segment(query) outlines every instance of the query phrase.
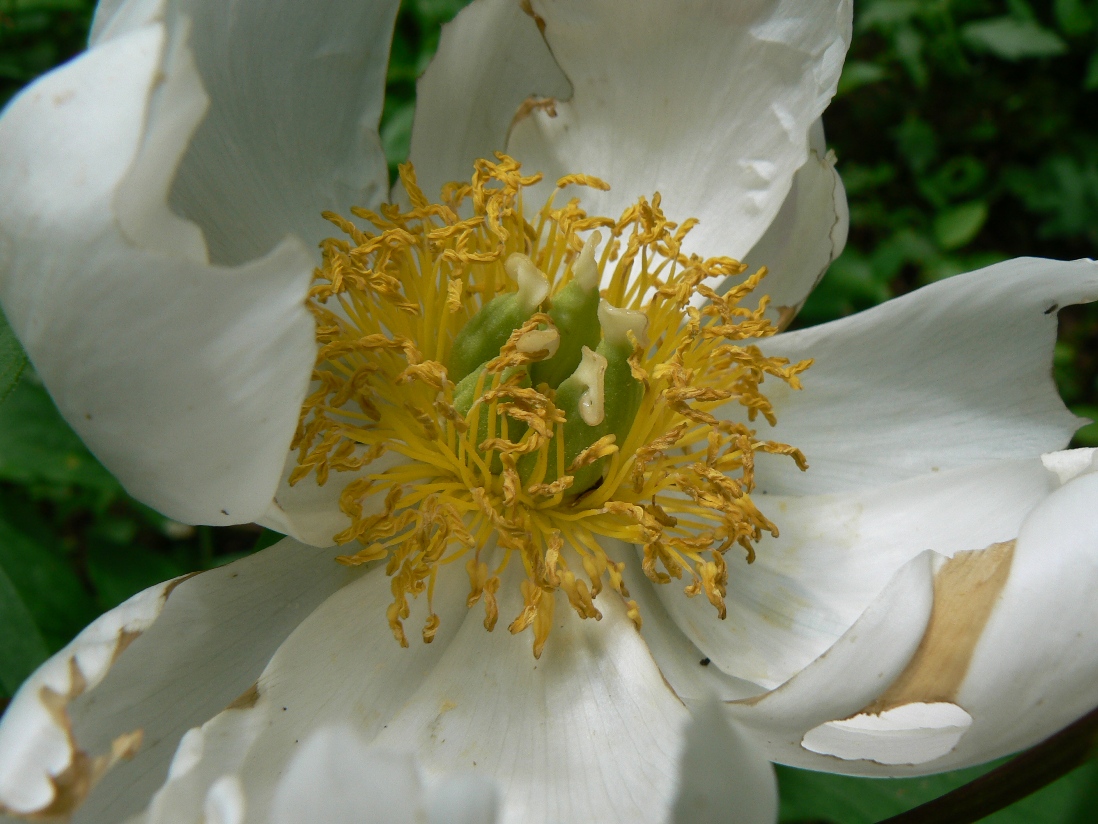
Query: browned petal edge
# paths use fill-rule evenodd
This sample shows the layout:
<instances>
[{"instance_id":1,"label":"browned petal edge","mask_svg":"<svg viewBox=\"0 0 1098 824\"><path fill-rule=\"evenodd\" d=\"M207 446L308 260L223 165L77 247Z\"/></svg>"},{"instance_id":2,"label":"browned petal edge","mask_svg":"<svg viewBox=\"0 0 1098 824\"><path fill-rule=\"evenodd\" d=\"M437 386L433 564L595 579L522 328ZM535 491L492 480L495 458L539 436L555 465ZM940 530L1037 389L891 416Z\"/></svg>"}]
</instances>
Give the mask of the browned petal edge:
<instances>
[{"instance_id":1,"label":"browned petal edge","mask_svg":"<svg viewBox=\"0 0 1098 824\"><path fill-rule=\"evenodd\" d=\"M185 574L169 582L166 586L162 596L165 603L177 587L191 579L203 573L203 570L197 571Z\"/></svg>"},{"instance_id":2,"label":"browned petal edge","mask_svg":"<svg viewBox=\"0 0 1098 824\"><path fill-rule=\"evenodd\" d=\"M85 693L88 687L86 678L73 654L68 662L70 672L69 689L64 695L44 686L39 692L39 699L57 726L66 736L71 755L70 764L56 776L49 776L54 792L51 802L45 807L29 813L18 813L0 802L0 813L32 821L67 821L103 776L119 761L132 759L139 752L144 732L140 729L120 734L113 740L109 752L93 756L81 748L76 740L68 707L77 698ZM123 653L144 632L120 628L111 657L110 666L114 665ZM194 572L179 577L168 583L160 596L162 607L178 586L202 572Z\"/></svg>"},{"instance_id":3,"label":"browned petal edge","mask_svg":"<svg viewBox=\"0 0 1098 824\"><path fill-rule=\"evenodd\" d=\"M985 549L958 552L939 569L934 578L934 600L927 628L917 649L901 674L874 702L856 714L877 714L910 703L955 702L976 646L1009 575L1015 546L1015 540L990 545Z\"/></svg>"},{"instance_id":4,"label":"browned petal edge","mask_svg":"<svg viewBox=\"0 0 1098 824\"><path fill-rule=\"evenodd\" d=\"M522 0L521 5L522 10L534 20L540 32L544 35L546 24L544 19L533 10L530 0Z\"/></svg>"},{"instance_id":5,"label":"browned petal edge","mask_svg":"<svg viewBox=\"0 0 1098 824\"><path fill-rule=\"evenodd\" d=\"M258 682L252 685L226 707L227 710L245 709L249 709L255 706L259 698Z\"/></svg>"},{"instance_id":6,"label":"browned petal edge","mask_svg":"<svg viewBox=\"0 0 1098 824\"><path fill-rule=\"evenodd\" d=\"M106 772L120 760L132 758L139 750L143 735L141 730L124 733L113 740L109 753L92 756L78 746L72 730L72 722L68 712L69 704L87 690L87 682L75 658L69 658L70 685L66 694L59 693L45 686L39 691L39 699L57 726L66 736L71 753L70 763L61 773L48 777L53 787L53 798L47 806L27 814L20 814L0 803L0 812L34 821L46 821L67 820Z\"/></svg>"}]
</instances>

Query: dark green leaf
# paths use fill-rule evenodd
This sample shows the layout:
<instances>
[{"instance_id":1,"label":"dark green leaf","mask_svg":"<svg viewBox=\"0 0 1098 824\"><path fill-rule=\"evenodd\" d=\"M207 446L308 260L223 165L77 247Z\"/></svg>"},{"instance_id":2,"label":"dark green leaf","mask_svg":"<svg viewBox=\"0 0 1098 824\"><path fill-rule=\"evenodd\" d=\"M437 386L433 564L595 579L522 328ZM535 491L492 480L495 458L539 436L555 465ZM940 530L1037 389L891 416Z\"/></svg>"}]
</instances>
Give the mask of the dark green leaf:
<instances>
[{"instance_id":1,"label":"dark green leaf","mask_svg":"<svg viewBox=\"0 0 1098 824\"><path fill-rule=\"evenodd\" d=\"M1057 24L1062 32L1069 36L1080 36L1089 33L1095 24L1091 13L1087 8L1083 0L1054 0L1053 7Z\"/></svg>"},{"instance_id":2,"label":"dark green leaf","mask_svg":"<svg viewBox=\"0 0 1098 824\"><path fill-rule=\"evenodd\" d=\"M26 605L1 564L0 567L0 686L7 695L11 695L31 672L48 657L48 649Z\"/></svg>"},{"instance_id":3,"label":"dark green leaf","mask_svg":"<svg viewBox=\"0 0 1098 824\"><path fill-rule=\"evenodd\" d=\"M0 479L26 484L43 483L80 486L113 493L120 491L118 483L95 459L60 415L48 394L37 380L25 377L12 392L5 403L0 404Z\"/></svg>"},{"instance_id":4,"label":"dark green leaf","mask_svg":"<svg viewBox=\"0 0 1098 824\"><path fill-rule=\"evenodd\" d=\"M1098 89L1098 50L1092 53L1088 62L1086 73L1084 77L1083 85L1085 89L1090 90Z\"/></svg>"},{"instance_id":5,"label":"dark green leaf","mask_svg":"<svg viewBox=\"0 0 1098 824\"><path fill-rule=\"evenodd\" d=\"M2 313L0 311L0 403L8 396L19 380L27 364L27 359L23 350ZM0 255L4 251L0 247Z\"/></svg>"},{"instance_id":6,"label":"dark green leaf","mask_svg":"<svg viewBox=\"0 0 1098 824\"><path fill-rule=\"evenodd\" d=\"M58 649L98 614L93 602L71 565L67 563L62 547L51 533L48 525L24 500L21 514L13 512L15 502L6 502L0 513L0 566L5 572L8 581L17 593L50 651Z\"/></svg>"},{"instance_id":7,"label":"dark green leaf","mask_svg":"<svg viewBox=\"0 0 1098 824\"><path fill-rule=\"evenodd\" d=\"M386 117L381 126L380 133L383 148L389 165L394 167L407 160L409 152L412 126L415 110L414 104L408 103L386 112Z\"/></svg>"},{"instance_id":8,"label":"dark green leaf","mask_svg":"<svg viewBox=\"0 0 1098 824\"><path fill-rule=\"evenodd\" d=\"M1072 445L1080 447L1098 447L1098 406L1081 404L1071 406L1071 411L1078 416L1091 421L1074 433Z\"/></svg>"},{"instance_id":9,"label":"dark green leaf","mask_svg":"<svg viewBox=\"0 0 1098 824\"><path fill-rule=\"evenodd\" d=\"M866 779L811 772L784 767L777 767L781 792L781 822L818 822L830 824L870 824L906 811L965 784L986 772L992 764L976 768L912 779ZM1098 763L1091 762L1008 808L983 819L984 824L1086 824L1098 820L1098 798L1094 795L1098 782Z\"/></svg>"},{"instance_id":10,"label":"dark green leaf","mask_svg":"<svg viewBox=\"0 0 1098 824\"><path fill-rule=\"evenodd\" d=\"M132 547L115 545L105 542L94 544L89 550L87 561L88 572L97 592L99 609L105 611L116 606L135 594L158 583L178 576L190 571L181 561L164 555L145 552L135 552Z\"/></svg>"},{"instance_id":11,"label":"dark green leaf","mask_svg":"<svg viewBox=\"0 0 1098 824\"><path fill-rule=\"evenodd\" d=\"M884 68L874 63L855 61L848 61L843 69L838 86L837 95L842 96L862 86L877 82L885 78L888 74Z\"/></svg>"},{"instance_id":12,"label":"dark green leaf","mask_svg":"<svg viewBox=\"0 0 1098 824\"><path fill-rule=\"evenodd\" d=\"M934 222L934 234L940 246L948 250L957 249L966 245L974 239L986 222L988 215L988 207L986 202L981 200L968 202L951 208L939 214Z\"/></svg>"}]
</instances>

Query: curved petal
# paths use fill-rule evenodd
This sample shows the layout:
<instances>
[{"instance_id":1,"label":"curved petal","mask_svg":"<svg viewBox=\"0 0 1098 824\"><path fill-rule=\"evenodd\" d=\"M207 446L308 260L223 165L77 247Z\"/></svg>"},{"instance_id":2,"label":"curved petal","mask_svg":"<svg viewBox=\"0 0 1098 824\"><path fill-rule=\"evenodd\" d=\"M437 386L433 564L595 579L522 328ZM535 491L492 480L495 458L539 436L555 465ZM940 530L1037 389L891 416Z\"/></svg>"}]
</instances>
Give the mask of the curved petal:
<instances>
[{"instance_id":1,"label":"curved petal","mask_svg":"<svg viewBox=\"0 0 1098 824\"><path fill-rule=\"evenodd\" d=\"M449 777L428 793L422 785L415 757L410 753L372 747L349 727L324 727L313 732L291 757L286 773L278 782L273 804L271 824L301 824L305 822L319 822L369 824L413 824L427 820L434 824L494 824L497 818L497 791L492 782L475 777Z\"/></svg>"},{"instance_id":2,"label":"curved petal","mask_svg":"<svg viewBox=\"0 0 1098 824\"><path fill-rule=\"evenodd\" d=\"M797 361L811 357L815 364L802 376L804 390L795 392L782 385L766 388L779 422L762 436L798 446L806 456L811 468L802 474L785 458L759 456L756 478L759 489L769 493L803 495L864 489L924 474L1005 459L1033 457L1065 446L1080 422L1063 407L1049 369L1056 332L1056 310L1062 306L1098 299L1098 265L1091 261L1062 262L1036 259L1017 259L942 281L854 316L765 341L765 352Z\"/></svg>"},{"instance_id":3,"label":"curved petal","mask_svg":"<svg viewBox=\"0 0 1098 824\"><path fill-rule=\"evenodd\" d=\"M655 592L678 627L713 664L728 674L772 689L789 679L832 646L850 628L902 565L929 548L944 556L1014 539L1026 514L1050 492L1050 478L1039 460L1033 459L934 474L859 494L797 498L756 496L756 503L781 529L780 538L765 537L758 545L754 564L730 557L726 620L720 620L707 600L685 598L680 585L656 586Z\"/></svg>"},{"instance_id":4,"label":"curved petal","mask_svg":"<svg viewBox=\"0 0 1098 824\"><path fill-rule=\"evenodd\" d=\"M417 85L416 106L410 151L420 186L432 198L446 182L469 179L475 159L492 158L494 152L504 149L511 124L522 104L529 99L564 98L571 95L571 87L554 60L531 15L515 0L475 0L443 28L438 51Z\"/></svg>"},{"instance_id":5,"label":"curved petal","mask_svg":"<svg viewBox=\"0 0 1098 824\"><path fill-rule=\"evenodd\" d=\"M680 762L680 781L670 824L770 824L778 818L778 788L773 769L755 744L734 724L730 723L718 702L711 697L696 710L686 731L683 755Z\"/></svg>"},{"instance_id":6,"label":"curved petal","mask_svg":"<svg viewBox=\"0 0 1098 824\"><path fill-rule=\"evenodd\" d=\"M949 760L961 763L987 759L1031 746L1098 705L1098 607L1093 596L1098 586L1098 524L1093 515L1098 499L1098 476L1092 472L1074 479L1058 490L1030 515L1019 534L1009 577L975 649L956 701L973 715L975 725Z\"/></svg>"},{"instance_id":7,"label":"curved petal","mask_svg":"<svg viewBox=\"0 0 1098 824\"><path fill-rule=\"evenodd\" d=\"M837 758L817 754L801 746L803 733L829 720L849 717L872 702L899 676L919 646L931 614L933 602L933 552L923 552L900 567L884 589L843 636L832 647L780 687L761 696L725 704L727 715L745 726L763 746L772 761L824 771L841 771L845 763Z\"/></svg>"},{"instance_id":8,"label":"curved petal","mask_svg":"<svg viewBox=\"0 0 1098 824\"><path fill-rule=\"evenodd\" d=\"M110 751L113 744L140 730L140 748L134 760L116 764L96 786L75 819L79 822L118 821L143 807L162 780L183 732L224 708L252 684L279 644L314 607L353 576L332 560L334 553L286 541L231 565L152 587L100 618L31 676L14 699L0 725L0 804L25 812L54 803L80 803L81 792L66 796L52 790L50 775L71 782L83 781L90 766L73 754L78 749L94 757Z\"/></svg>"},{"instance_id":9,"label":"curved petal","mask_svg":"<svg viewBox=\"0 0 1098 824\"><path fill-rule=\"evenodd\" d=\"M8 251L0 266L0 296L7 316L63 414L103 462L134 495L175 519L195 523L250 522L270 505L304 394L315 353L312 320L302 303L311 278L311 256L298 242L286 241L265 257L234 269L204 265L200 233L162 206L167 183L205 101L184 42L169 41L163 26L152 25L112 39L34 84L14 101L0 120L0 237Z\"/></svg>"},{"instance_id":10,"label":"curved petal","mask_svg":"<svg viewBox=\"0 0 1098 824\"><path fill-rule=\"evenodd\" d=\"M502 626L487 634L479 614L470 613L465 603L466 584L444 573L434 589L434 609L442 621L433 644L402 649L392 640L385 617L390 581L380 569L331 597L285 642L256 686L256 702L248 709L226 711L206 724L202 733L207 741L237 741L236 747L213 745L218 755L193 766L210 782L242 762L239 774L256 821L268 814L262 795L308 730L324 724L350 724L373 745L391 749L413 749L429 780L461 769L494 779L501 789L501 820L514 823L565 820L664 820L674 789L675 755L687 710L664 683L617 596L601 596L602 622L580 621L559 606L551 639L540 661L532 657L528 639L511 637ZM505 582L499 593L503 617L520 611L517 588ZM405 625L418 627L426 614L420 598Z\"/></svg>"},{"instance_id":11,"label":"curved petal","mask_svg":"<svg viewBox=\"0 0 1098 824\"><path fill-rule=\"evenodd\" d=\"M1093 597L1098 581L1098 528L1091 514L1098 499L1098 474L1088 472L1054 492L1027 517L1016 542L995 555L971 558L967 586L957 594L936 583L935 616L919 654L876 705L863 709L869 718L901 711L921 702L948 702L972 718L969 726L941 756L889 769L894 774L925 774L979 763L1032 746L1098 706L1098 610ZM909 755L927 734L930 723L916 715L894 732ZM858 747L845 753L844 772L863 773L876 771L865 755L865 744L856 741ZM944 628L937 635L933 632L935 620ZM981 574L981 559L989 571Z\"/></svg>"},{"instance_id":12,"label":"curved petal","mask_svg":"<svg viewBox=\"0 0 1098 824\"><path fill-rule=\"evenodd\" d=\"M387 194L387 167L377 134L392 30L398 5L396 0L363 3L352 0L324 0L303 4L290 0L246 0L227 4L219 0L132 0L97 14L93 43L112 38L149 19L163 19L173 34L186 25L192 27L191 43L198 74L210 100L209 110L189 142L171 186L170 206L202 229L213 261L234 265L266 254L291 232L310 248L333 232L320 213L330 209L344 214L350 205L373 206Z\"/></svg>"},{"instance_id":13,"label":"curved petal","mask_svg":"<svg viewBox=\"0 0 1098 824\"><path fill-rule=\"evenodd\" d=\"M844 187L835 166L835 156L825 148L822 122L818 121L813 128L809 156L804 165L794 175L790 191L767 231L744 258L750 273L765 265L770 270L761 287L742 304L753 309L761 295L768 295L771 302L766 314L783 330L789 324L810 293L845 247L849 226L849 211ZM724 285L725 290L735 284L734 280Z\"/></svg>"},{"instance_id":14,"label":"curved petal","mask_svg":"<svg viewBox=\"0 0 1098 824\"><path fill-rule=\"evenodd\" d=\"M360 822L364 824L414 824L421 819L420 797L422 790L414 759L409 753L401 753L372 748L348 727L319 728L306 739L290 760L285 775L279 780L272 809L271 824L301 824L305 822Z\"/></svg>"},{"instance_id":15,"label":"curved petal","mask_svg":"<svg viewBox=\"0 0 1098 824\"><path fill-rule=\"evenodd\" d=\"M785 200L795 173L809 158L809 131L833 96L850 36L851 4L845 0L760 0L731 4L717 0L694 0L675 4L671 11L665 2L533 2L547 42L574 89L573 97L552 107L532 110L513 127L506 149L530 169L544 171L551 183L564 174L581 172L598 176L612 185L612 192L584 192L584 207L589 211L616 217L639 196L661 192L663 207L672 220L698 218L701 222L688 238L687 251L743 258L764 234Z\"/></svg>"}]
</instances>

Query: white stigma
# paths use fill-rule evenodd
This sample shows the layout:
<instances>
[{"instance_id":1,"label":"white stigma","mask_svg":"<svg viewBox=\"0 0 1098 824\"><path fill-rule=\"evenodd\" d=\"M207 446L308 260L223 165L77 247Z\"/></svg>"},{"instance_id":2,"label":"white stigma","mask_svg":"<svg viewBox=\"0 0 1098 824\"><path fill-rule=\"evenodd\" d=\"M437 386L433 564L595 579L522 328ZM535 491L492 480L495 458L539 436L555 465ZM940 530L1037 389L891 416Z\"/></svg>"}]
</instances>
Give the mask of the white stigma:
<instances>
[{"instance_id":1,"label":"white stigma","mask_svg":"<svg viewBox=\"0 0 1098 824\"><path fill-rule=\"evenodd\" d=\"M585 346L582 350L582 359L572 376L587 387L581 396L579 402L580 417L590 426L600 425L605 418L604 397L604 380L607 363L606 358Z\"/></svg>"},{"instance_id":2,"label":"white stigma","mask_svg":"<svg viewBox=\"0 0 1098 824\"><path fill-rule=\"evenodd\" d=\"M517 297L524 312L532 313L548 296L550 289L548 278L538 269L530 258L520 253L512 253L505 262L505 270L518 284Z\"/></svg>"},{"instance_id":3,"label":"white stigma","mask_svg":"<svg viewBox=\"0 0 1098 824\"><path fill-rule=\"evenodd\" d=\"M601 241L601 233L595 230L587 239L573 270L574 279L584 291L589 291L598 287L600 278L595 258L596 249Z\"/></svg>"},{"instance_id":4,"label":"white stigma","mask_svg":"<svg viewBox=\"0 0 1098 824\"><path fill-rule=\"evenodd\" d=\"M648 319L643 312L615 307L602 298L598 310L598 317L604 341L613 346L632 346L628 333L632 332L638 342L643 346L648 346L647 330L648 326Z\"/></svg>"},{"instance_id":5,"label":"white stigma","mask_svg":"<svg viewBox=\"0 0 1098 824\"><path fill-rule=\"evenodd\" d=\"M516 347L520 352L532 355L536 353L541 355L537 360L545 360L554 357L560 345L560 335L555 326L550 325L545 329L535 329L521 336L516 343Z\"/></svg>"}]
</instances>

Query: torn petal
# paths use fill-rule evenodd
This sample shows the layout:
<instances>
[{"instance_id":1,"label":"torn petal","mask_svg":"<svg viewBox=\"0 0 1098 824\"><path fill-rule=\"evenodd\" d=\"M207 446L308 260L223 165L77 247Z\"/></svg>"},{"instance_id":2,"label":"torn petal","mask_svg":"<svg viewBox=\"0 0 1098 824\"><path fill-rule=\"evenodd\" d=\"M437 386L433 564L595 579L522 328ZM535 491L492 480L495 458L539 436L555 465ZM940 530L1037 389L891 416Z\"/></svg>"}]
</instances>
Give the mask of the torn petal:
<instances>
[{"instance_id":1,"label":"torn petal","mask_svg":"<svg viewBox=\"0 0 1098 824\"><path fill-rule=\"evenodd\" d=\"M96 763L96 754L82 751L73 736L69 707L71 702L100 683L118 657L159 615L176 581L169 581L140 593L92 623L66 647L31 675L16 694L0 725L0 812L28 814L50 810L57 814L69 813L81 802L104 771Z\"/></svg>"},{"instance_id":2,"label":"torn petal","mask_svg":"<svg viewBox=\"0 0 1098 824\"><path fill-rule=\"evenodd\" d=\"M869 760L886 765L914 765L932 761L950 752L972 724L972 717L959 706L947 702L921 703L904 704L877 714L862 713L848 719L826 722L808 731L802 740L802 746L813 752L835 756L844 760Z\"/></svg>"},{"instance_id":3,"label":"torn petal","mask_svg":"<svg viewBox=\"0 0 1098 824\"><path fill-rule=\"evenodd\" d=\"M1042 462L1046 469L1056 477L1058 484L1062 486L1075 478L1098 470L1098 449L1092 448L1079 448L1047 453L1041 456Z\"/></svg>"}]
</instances>

